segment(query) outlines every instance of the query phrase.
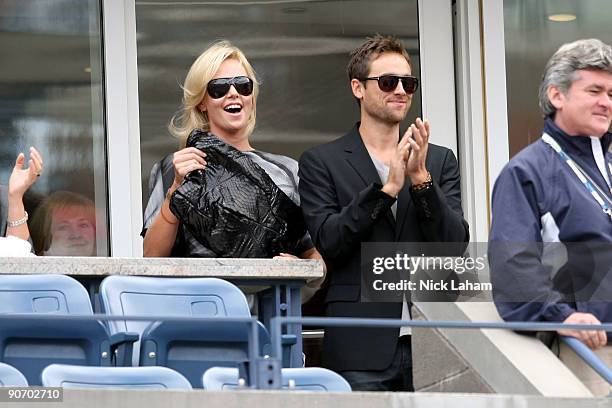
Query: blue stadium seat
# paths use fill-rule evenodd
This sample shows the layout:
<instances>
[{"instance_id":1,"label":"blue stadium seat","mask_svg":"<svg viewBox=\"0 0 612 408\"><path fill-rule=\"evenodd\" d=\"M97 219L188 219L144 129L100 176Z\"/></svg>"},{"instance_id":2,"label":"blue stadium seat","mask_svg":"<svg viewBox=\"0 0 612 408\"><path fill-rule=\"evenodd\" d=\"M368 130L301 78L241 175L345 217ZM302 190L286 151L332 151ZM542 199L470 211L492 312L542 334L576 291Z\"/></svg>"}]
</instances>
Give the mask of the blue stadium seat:
<instances>
[{"instance_id":1,"label":"blue stadium seat","mask_svg":"<svg viewBox=\"0 0 612 408\"><path fill-rule=\"evenodd\" d=\"M88 293L80 283L71 277L63 275L0 275L0 313L38 313L61 314L93 314Z\"/></svg>"},{"instance_id":2,"label":"blue stadium seat","mask_svg":"<svg viewBox=\"0 0 612 408\"><path fill-rule=\"evenodd\" d=\"M123 320L108 322L111 333L127 331L141 333L141 343L135 345L132 366L163 366L171 368L181 373L188 378L195 389L201 387L201 376L204 371L213 366L227 366L234 367L248 360L248 325L244 323L219 322L215 324L203 323L199 326L192 322L168 321L148 322ZM250 310L245 296L236 286L224 280L213 278L166 278L123 276L109 276L101 282L100 291L103 311L111 315L120 315L200 317L250 317ZM269 348L269 336L263 325L259 324L259 335L260 353Z\"/></svg>"},{"instance_id":3,"label":"blue stadium seat","mask_svg":"<svg viewBox=\"0 0 612 408\"><path fill-rule=\"evenodd\" d=\"M24 374L30 385L40 385L40 375L44 367L53 363L106 366L111 365L111 339L105 326L97 320L65 320L57 319L49 320L49 315L93 315L88 293L79 282L67 276L59 275L0 275L0 360L15 367ZM23 318L16 319L2 314L24 314Z\"/></svg>"},{"instance_id":4,"label":"blue stadium seat","mask_svg":"<svg viewBox=\"0 0 612 408\"><path fill-rule=\"evenodd\" d=\"M24 387L28 386L27 380L21 372L12 366L4 363L0 363L0 387Z\"/></svg>"},{"instance_id":5,"label":"blue stadium seat","mask_svg":"<svg viewBox=\"0 0 612 408\"><path fill-rule=\"evenodd\" d=\"M116 388L139 389L178 389L191 390L192 388L188 380L176 371L163 367L94 367L53 364L44 369L42 373L42 385L48 387L79 388Z\"/></svg>"},{"instance_id":6,"label":"blue stadium seat","mask_svg":"<svg viewBox=\"0 0 612 408\"><path fill-rule=\"evenodd\" d=\"M351 392L350 384L340 375L328 369L315 367L308 367L306 368L282 368L282 388L290 390L311 391L346 392ZM203 388L209 390L232 390L238 388L239 380L238 370L234 368L222 367L212 367L205 372L202 378Z\"/></svg>"}]
</instances>

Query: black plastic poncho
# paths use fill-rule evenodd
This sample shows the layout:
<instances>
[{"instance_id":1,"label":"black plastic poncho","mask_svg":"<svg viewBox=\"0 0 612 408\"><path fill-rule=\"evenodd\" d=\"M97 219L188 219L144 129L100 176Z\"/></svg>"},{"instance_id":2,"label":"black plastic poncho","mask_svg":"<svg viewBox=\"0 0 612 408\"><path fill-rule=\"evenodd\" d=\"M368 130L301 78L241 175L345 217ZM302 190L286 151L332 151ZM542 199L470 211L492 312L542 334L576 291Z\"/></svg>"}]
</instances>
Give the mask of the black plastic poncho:
<instances>
[{"instance_id":1,"label":"black plastic poncho","mask_svg":"<svg viewBox=\"0 0 612 408\"><path fill-rule=\"evenodd\" d=\"M269 258L282 252L294 253L299 242L307 231L301 210L273 181L264 170L252 161L248 156L217 138L212 133L195 130L188 138L186 146L198 148L206 153L206 169L188 173L182 184L172 195L170 202L170 209L201 244L213 251L219 257Z\"/></svg>"}]
</instances>

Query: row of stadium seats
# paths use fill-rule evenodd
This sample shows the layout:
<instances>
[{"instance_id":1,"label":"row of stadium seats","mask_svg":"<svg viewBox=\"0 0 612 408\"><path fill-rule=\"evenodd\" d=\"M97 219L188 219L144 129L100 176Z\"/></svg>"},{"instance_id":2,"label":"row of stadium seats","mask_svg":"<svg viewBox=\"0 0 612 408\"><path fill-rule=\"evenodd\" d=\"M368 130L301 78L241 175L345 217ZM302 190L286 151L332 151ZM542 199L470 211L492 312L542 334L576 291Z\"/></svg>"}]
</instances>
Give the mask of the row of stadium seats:
<instances>
[{"instance_id":1,"label":"row of stadium seats","mask_svg":"<svg viewBox=\"0 0 612 408\"><path fill-rule=\"evenodd\" d=\"M42 370L50 364L62 364L88 366L163 366L179 372L196 388L202 387L202 375L208 368L220 366L235 367L256 357L249 350L249 327L246 323L228 322L207 322L171 320L158 321L160 316L191 317L251 317L247 301L242 291L227 281L214 278L165 278L122 276L108 276L100 285L101 308L105 314L123 318L103 323L94 317L89 295L79 282L65 275L2 275L0 279L0 360L15 367L24 374L30 385L40 385ZM265 356L270 348L270 337L264 326L258 322L258 356ZM295 343L295 337L285 335L282 343L288 346ZM129 320L129 316L151 316L151 321ZM82 316L92 316L89 320Z\"/></svg>"},{"instance_id":2,"label":"row of stadium seats","mask_svg":"<svg viewBox=\"0 0 612 408\"><path fill-rule=\"evenodd\" d=\"M192 389L191 383L181 374L171 369L164 367L94 367L53 364L46 367L41 373L42 385L48 387L79 388L118 388L141 389ZM283 388L290 390L351 392L350 385L339 375L331 371L321 368L287 368L282 370ZM238 369L227 367L212 367L207 370L201 378L203 388L209 390L233 390L244 387L244 382L239 378ZM28 386L28 382L21 372L8 364L0 363L0 386L7 387L23 387Z\"/></svg>"}]
</instances>

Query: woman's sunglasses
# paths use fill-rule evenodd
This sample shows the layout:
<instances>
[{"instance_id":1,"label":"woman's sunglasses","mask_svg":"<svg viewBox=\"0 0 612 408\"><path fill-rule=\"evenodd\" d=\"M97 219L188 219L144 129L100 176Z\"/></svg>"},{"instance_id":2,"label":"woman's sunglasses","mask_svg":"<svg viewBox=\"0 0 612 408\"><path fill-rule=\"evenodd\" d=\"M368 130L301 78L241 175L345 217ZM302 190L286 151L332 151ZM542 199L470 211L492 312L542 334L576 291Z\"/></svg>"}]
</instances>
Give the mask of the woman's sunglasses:
<instances>
[{"instance_id":1,"label":"woman's sunglasses","mask_svg":"<svg viewBox=\"0 0 612 408\"><path fill-rule=\"evenodd\" d=\"M210 81L207 86L207 93L214 99L218 99L224 97L229 91L232 84L238 93L243 96L248 96L252 94L253 90L253 81L249 78L245 76L238 76L231 78L218 78Z\"/></svg>"},{"instance_id":2,"label":"woman's sunglasses","mask_svg":"<svg viewBox=\"0 0 612 408\"><path fill-rule=\"evenodd\" d=\"M362 81L369 80L376 80L381 91L386 92L391 92L395 90L399 82L401 81L404 91L408 94L412 94L416 92L418 88L418 77L410 76L384 75L377 77L369 77L362 79Z\"/></svg>"}]
</instances>

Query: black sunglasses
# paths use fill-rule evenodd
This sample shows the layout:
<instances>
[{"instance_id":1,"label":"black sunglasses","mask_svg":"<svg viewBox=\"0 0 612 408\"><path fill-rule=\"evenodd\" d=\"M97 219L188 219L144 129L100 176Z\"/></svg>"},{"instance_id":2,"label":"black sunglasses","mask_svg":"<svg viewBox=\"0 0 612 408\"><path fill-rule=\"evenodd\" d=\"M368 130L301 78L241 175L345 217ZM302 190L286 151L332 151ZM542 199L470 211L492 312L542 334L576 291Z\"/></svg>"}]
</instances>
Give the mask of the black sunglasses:
<instances>
[{"instance_id":1,"label":"black sunglasses","mask_svg":"<svg viewBox=\"0 0 612 408\"><path fill-rule=\"evenodd\" d=\"M399 82L401 81L404 91L408 94L412 94L416 92L418 88L418 78L411 76L384 75L377 77L367 77L361 80L363 81L368 80L376 80L381 91L386 92L391 92L395 90Z\"/></svg>"},{"instance_id":2,"label":"black sunglasses","mask_svg":"<svg viewBox=\"0 0 612 408\"><path fill-rule=\"evenodd\" d=\"M212 79L207 86L207 93L214 99L219 99L226 95L229 91L231 86L233 85L237 92L243 96L248 96L252 94L253 90L253 80L245 76L239 76L231 78L222 78Z\"/></svg>"}]
</instances>

